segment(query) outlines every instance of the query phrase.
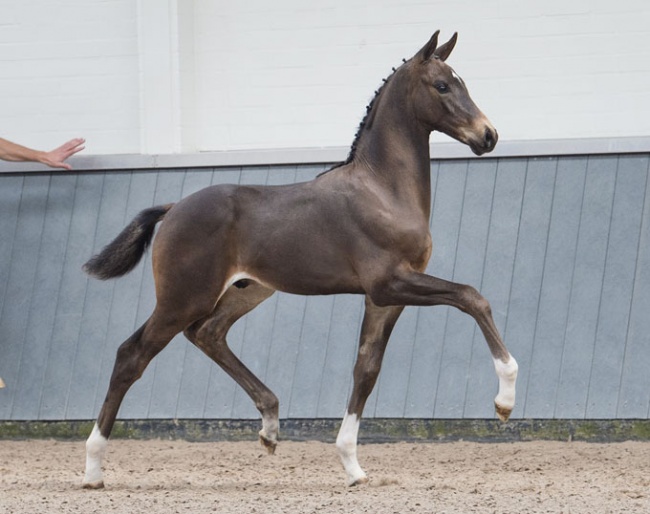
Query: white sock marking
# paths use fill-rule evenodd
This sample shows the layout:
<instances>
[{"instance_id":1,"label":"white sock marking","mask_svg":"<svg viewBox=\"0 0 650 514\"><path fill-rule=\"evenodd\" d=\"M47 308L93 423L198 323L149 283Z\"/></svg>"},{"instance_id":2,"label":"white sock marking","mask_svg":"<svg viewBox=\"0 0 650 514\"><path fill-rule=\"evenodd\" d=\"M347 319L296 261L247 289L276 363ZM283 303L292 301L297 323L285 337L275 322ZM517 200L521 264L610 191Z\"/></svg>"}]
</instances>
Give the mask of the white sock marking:
<instances>
[{"instance_id":1,"label":"white sock marking","mask_svg":"<svg viewBox=\"0 0 650 514\"><path fill-rule=\"evenodd\" d=\"M277 438L279 430L279 424L277 418L269 416L262 416L262 430L260 430L259 435L270 441L277 442Z\"/></svg>"},{"instance_id":2,"label":"white sock marking","mask_svg":"<svg viewBox=\"0 0 650 514\"><path fill-rule=\"evenodd\" d=\"M86 464L85 475L83 481L83 485L95 485L99 484L103 481L102 468L102 462L108 442L106 438L102 436L96 423L86 443Z\"/></svg>"},{"instance_id":3,"label":"white sock marking","mask_svg":"<svg viewBox=\"0 0 650 514\"><path fill-rule=\"evenodd\" d=\"M494 364L497 375L499 379L499 391L495 401L496 404L503 408L512 409L515 404L515 387L518 370L518 365L515 359L511 355L507 363L505 363L499 359L494 359Z\"/></svg>"},{"instance_id":4,"label":"white sock marking","mask_svg":"<svg viewBox=\"0 0 650 514\"><path fill-rule=\"evenodd\" d=\"M336 445L341 459L348 476L348 483L351 485L360 481L365 481L367 477L365 473L360 466L357 459L357 440L360 422L357 418L356 414L350 414L346 412L336 440Z\"/></svg>"}]
</instances>

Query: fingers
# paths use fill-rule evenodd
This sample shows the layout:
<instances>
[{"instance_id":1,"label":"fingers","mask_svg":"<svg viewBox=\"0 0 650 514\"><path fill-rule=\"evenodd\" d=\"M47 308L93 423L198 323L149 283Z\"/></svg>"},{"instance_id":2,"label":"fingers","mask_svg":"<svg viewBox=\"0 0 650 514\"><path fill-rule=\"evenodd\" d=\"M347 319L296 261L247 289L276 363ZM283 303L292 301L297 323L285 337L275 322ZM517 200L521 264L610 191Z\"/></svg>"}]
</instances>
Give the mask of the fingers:
<instances>
[{"instance_id":1,"label":"fingers","mask_svg":"<svg viewBox=\"0 0 650 514\"><path fill-rule=\"evenodd\" d=\"M67 142L56 150L62 150L64 155L63 160L64 160L85 148L84 144L86 140L83 138L76 138Z\"/></svg>"},{"instance_id":2,"label":"fingers","mask_svg":"<svg viewBox=\"0 0 650 514\"><path fill-rule=\"evenodd\" d=\"M62 168L68 170L73 169L70 165L64 162L71 156L77 153L85 148L84 144L86 139L82 138L74 138L55 149L47 153L44 163L53 168Z\"/></svg>"}]
</instances>

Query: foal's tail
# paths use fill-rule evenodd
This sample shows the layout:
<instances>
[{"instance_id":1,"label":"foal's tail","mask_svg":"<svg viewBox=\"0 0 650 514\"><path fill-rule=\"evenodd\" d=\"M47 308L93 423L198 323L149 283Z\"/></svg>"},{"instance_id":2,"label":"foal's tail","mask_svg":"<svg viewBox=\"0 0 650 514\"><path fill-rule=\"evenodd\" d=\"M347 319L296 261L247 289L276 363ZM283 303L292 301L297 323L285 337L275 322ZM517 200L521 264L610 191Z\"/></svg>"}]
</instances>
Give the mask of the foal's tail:
<instances>
[{"instance_id":1,"label":"foal's tail","mask_svg":"<svg viewBox=\"0 0 650 514\"><path fill-rule=\"evenodd\" d=\"M135 267L150 244L153 237L155 226L166 214L174 204L168 204L147 209L140 212L122 232L99 253L91 258L83 267L84 271L90 275L102 280L123 276L129 272Z\"/></svg>"}]
</instances>

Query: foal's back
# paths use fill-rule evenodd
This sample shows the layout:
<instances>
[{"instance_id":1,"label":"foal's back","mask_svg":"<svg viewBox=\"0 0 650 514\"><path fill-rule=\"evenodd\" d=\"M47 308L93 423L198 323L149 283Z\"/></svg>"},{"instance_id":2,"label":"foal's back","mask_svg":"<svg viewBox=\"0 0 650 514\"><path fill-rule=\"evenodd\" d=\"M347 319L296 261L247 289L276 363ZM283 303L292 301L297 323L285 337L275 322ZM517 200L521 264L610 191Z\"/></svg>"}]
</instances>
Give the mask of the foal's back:
<instances>
[{"instance_id":1,"label":"foal's back","mask_svg":"<svg viewBox=\"0 0 650 514\"><path fill-rule=\"evenodd\" d=\"M332 187L331 177L322 176L308 182L276 186L220 185L208 187L183 199L168 212L154 241L153 254L156 282L168 281L165 275L183 276L185 281L196 281L196 287L208 287L224 283L235 274L254 279L270 288L296 294L318 294L357 293L361 291L354 264L349 258L351 247L359 244L359 219L354 215L359 198L351 184Z\"/></svg>"}]
</instances>

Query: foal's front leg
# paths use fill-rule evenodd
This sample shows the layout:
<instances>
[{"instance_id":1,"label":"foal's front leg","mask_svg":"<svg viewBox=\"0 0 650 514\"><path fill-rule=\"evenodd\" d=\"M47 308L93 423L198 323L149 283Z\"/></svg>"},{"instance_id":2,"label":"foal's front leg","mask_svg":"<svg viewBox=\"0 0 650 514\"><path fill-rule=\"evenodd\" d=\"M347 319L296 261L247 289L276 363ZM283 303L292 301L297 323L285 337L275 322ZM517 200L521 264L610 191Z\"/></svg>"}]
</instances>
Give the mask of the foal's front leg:
<instances>
[{"instance_id":1,"label":"foal's front leg","mask_svg":"<svg viewBox=\"0 0 650 514\"><path fill-rule=\"evenodd\" d=\"M496 414L503 421L507 421L514 407L515 401L515 386L518 370L518 364L505 347L493 320L489 303L477 290L470 286L451 282L418 272L406 271L395 275L390 279L377 284L371 289L371 296L374 302L380 305L446 305L455 307L472 316L482 330L492 356L499 381L499 389L495 401Z\"/></svg>"},{"instance_id":2,"label":"foal's front leg","mask_svg":"<svg viewBox=\"0 0 650 514\"><path fill-rule=\"evenodd\" d=\"M357 459L357 439L361 415L368 397L373 389L377 379L388 340L394 326L404 306L378 307L366 296L366 304L357 359L354 370L354 382L352 394L336 442L337 448L348 477L348 485L355 485L364 483L368 481L367 476L360 466Z\"/></svg>"}]
</instances>

